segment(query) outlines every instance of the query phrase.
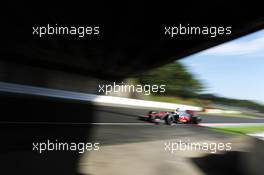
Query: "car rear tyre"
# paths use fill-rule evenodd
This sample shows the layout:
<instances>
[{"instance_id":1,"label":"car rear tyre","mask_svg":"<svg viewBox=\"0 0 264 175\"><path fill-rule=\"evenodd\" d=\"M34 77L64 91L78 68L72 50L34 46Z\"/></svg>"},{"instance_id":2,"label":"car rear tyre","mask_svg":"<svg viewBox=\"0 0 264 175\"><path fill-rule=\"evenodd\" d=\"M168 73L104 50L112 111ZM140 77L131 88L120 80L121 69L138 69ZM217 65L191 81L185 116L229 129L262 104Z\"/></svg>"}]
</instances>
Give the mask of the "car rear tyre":
<instances>
[{"instance_id":1,"label":"car rear tyre","mask_svg":"<svg viewBox=\"0 0 264 175\"><path fill-rule=\"evenodd\" d=\"M193 117L191 123L192 124L198 124L198 121L196 117Z\"/></svg>"}]
</instances>

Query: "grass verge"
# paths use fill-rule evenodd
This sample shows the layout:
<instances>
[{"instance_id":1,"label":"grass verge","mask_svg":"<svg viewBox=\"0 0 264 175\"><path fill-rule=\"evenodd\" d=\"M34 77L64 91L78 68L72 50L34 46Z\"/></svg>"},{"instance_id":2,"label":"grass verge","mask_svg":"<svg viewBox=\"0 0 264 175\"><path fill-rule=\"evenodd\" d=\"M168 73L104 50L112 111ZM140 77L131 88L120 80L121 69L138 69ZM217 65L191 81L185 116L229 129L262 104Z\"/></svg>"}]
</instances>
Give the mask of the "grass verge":
<instances>
[{"instance_id":1,"label":"grass verge","mask_svg":"<svg viewBox=\"0 0 264 175\"><path fill-rule=\"evenodd\" d=\"M261 125L248 125L244 126L246 125L240 126L241 125L237 126L223 126L209 127L212 129L216 131L221 132L232 134L236 134L243 135L251 133L264 132L264 124L259 124Z\"/></svg>"}]
</instances>

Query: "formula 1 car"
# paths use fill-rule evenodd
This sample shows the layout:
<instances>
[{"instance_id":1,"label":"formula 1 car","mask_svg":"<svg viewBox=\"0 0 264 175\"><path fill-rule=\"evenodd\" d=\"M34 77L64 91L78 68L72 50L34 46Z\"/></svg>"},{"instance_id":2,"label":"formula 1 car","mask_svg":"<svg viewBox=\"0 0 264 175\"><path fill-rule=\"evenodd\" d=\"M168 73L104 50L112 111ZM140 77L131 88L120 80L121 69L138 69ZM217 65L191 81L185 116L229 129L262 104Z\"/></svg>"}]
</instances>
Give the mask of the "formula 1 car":
<instances>
[{"instance_id":1,"label":"formula 1 car","mask_svg":"<svg viewBox=\"0 0 264 175\"><path fill-rule=\"evenodd\" d=\"M182 112L177 112L157 111L149 111L148 114L145 115L140 117L141 120L143 120L159 124L161 121L165 121L166 124L170 125L174 123L194 124L197 124L201 122L201 117L196 115L194 111L190 110L186 110Z\"/></svg>"}]
</instances>

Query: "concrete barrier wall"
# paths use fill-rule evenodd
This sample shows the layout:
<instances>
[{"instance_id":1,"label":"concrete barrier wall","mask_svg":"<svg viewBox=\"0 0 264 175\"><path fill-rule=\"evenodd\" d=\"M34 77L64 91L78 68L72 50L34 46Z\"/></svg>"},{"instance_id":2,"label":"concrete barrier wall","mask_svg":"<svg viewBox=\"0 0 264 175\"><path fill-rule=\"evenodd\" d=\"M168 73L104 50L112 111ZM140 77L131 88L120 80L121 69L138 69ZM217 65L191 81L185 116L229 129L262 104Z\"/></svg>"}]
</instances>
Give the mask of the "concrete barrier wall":
<instances>
[{"instance_id":1,"label":"concrete barrier wall","mask_svg":"<svg viewBox=\"0 0 264 175\"><path fill-rule=\"evenodd\" d=\"M172 103L160 102L151 101L132 99L119 97L103 96L96 96L95 100L94 98L93 101L94 103L98 105L111 105L115 106L134 107L151 108L166 109L175 110L176 108L193 110L196 111L202 111L202 108L200 107L185 105Z\"/></svg>"},{"instance_id":2,"label":"concrete barrier wall","mask_svg":"<svg viewBox=\"0 0 264 175\"><path fill-rule=\"evenodd\" d=\"M16 93L32 95L45 96L50 97L61 98L65 99L78 100L90 102L96 105L104 105L111 106L126 107L149 108L168 109L173 110L177 108L186 109L197 111L201 111L202 109L201 107L191 106L179 104L160 102L149 101L134 99L118 97L107 96L91 94L76 92L61 90L52 89L36 87L26 85L22 85L9 83L0 82L0 92Z\"/></svg>"}]
</instances>

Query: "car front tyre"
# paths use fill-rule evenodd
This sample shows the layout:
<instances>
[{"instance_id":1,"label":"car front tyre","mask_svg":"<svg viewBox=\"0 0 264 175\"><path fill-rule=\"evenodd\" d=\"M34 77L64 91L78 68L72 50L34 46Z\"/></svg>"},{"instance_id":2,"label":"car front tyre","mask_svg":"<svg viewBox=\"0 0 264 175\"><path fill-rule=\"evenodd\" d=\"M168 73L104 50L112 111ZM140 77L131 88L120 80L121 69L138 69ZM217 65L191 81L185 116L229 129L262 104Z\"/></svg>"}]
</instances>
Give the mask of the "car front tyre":
<instances>
[{"instance_id":1,"label":"car front tyre","mask_svg":"<svg viewBox=\"0 0 264 175\"><path fill-rule=\"evenodd\" d=\"M173 115L169 115L165 117L165 120L166 124L171 125L173 124L175 120Z\"/></svg>"}]
</instances>

